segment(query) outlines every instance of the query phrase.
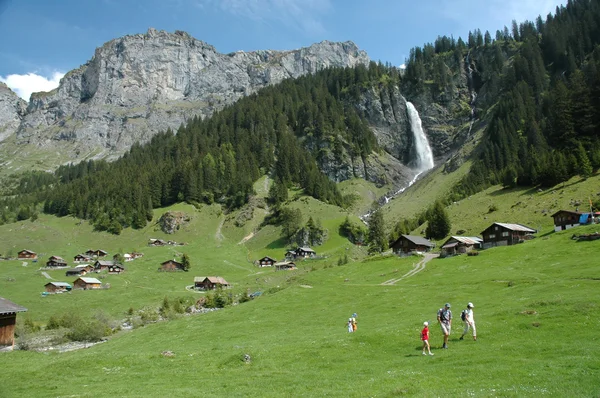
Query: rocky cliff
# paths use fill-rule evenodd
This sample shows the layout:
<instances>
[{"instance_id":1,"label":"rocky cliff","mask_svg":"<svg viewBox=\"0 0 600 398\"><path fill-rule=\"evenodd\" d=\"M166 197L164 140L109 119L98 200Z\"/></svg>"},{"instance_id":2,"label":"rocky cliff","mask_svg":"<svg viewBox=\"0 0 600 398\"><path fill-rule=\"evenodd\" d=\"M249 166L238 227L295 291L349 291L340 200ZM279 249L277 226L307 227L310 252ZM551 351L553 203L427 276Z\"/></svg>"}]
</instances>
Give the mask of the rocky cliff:
<instances>
[{"instance_id":1,"label":"rocky cliff","mask_svg":"<svg viewBox=\"0 0 600 398\"><path fill-rule=\"evenodd\" d=\"M300 50L239 52L224 54L218 53L215 48L182 32L169 33L152 29L145 34L132 35L110 41L97 49L92 59L83 66L66 74L61 81L59 87L51 92L33 94L16 132L16 142L20 145L33 145L46 150L61 148L62 163L79 161L88 158L115 158L123 153L135 142L147 142L156 132L177 128L188 119L197 115L204 117L246 95L287 78L299 76L332 66L352 66L369 63L369 57L352 42L336 43L325 41Z\"/></svg>"},{"instance_id":2,"label":"rocky cliff","mask_svg":"<svg viewBox=\"0 0 600 398\"><path fill-rule=\"evenodd\" d=\"M27 103L20 98L2 82L0 82L0 142L4 140L7 137L15 133L19 127L26 109Z\"/></svg>"}]
</instances>

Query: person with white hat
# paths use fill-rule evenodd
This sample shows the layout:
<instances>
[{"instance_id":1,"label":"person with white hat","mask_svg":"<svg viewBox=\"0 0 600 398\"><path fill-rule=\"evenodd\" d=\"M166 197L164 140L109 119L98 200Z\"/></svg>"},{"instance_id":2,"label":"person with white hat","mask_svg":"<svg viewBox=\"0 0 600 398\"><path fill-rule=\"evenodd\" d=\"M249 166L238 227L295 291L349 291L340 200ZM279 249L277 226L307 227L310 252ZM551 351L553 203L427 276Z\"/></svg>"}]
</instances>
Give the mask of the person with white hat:
<instances>
[{"instance_id":1,"label":"person with white hat","mask_svg":"<svg viewBox=\"0 0 600 398\"><path fill-rule=\"evenodd\" d=\"M464 337L469 331L471 328L472 332L473 340L475 341L477 340L473 309L474 307L473 303L469 302L467 305L467 309L462 312L461 317L462 321L463 319L464 324L464 328L463 333L460 338L462 341Z\"/></svg>"},{"instance_id":2,"label":"person with white hat","mask_svg":"<svg viewBox=\"0 0 600 398\"><path fill-rule=\"evenodd\" d=\"M424 327L421 332L421 339L423 342L423 350L422 355L427 355L425 350L427 349L429 355L435 355L431 352L430 348L429 339L429 330L428 326L429 324L426 320L423 325L424 325Z\"/></svg>"}]
</instances>

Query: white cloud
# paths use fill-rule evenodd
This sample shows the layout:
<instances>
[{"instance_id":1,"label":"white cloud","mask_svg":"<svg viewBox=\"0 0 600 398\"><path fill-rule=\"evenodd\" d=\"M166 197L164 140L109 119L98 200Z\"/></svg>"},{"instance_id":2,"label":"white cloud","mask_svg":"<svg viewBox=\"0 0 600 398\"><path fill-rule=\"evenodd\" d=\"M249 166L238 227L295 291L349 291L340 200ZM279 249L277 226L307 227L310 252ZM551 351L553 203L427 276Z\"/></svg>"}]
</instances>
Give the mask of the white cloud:
<instances>
[{"instance_id":1,"label":"white cloud","mask_svg":"<svg viewBox=\"0 0 600 398\"><path fill-rule=\"evenodd\" d=\"M52 76L49 78L33 73L23 74L25 75L12 74L5 77L0 76L0 81L2 81L20 97L29 102L30 97L33 92L51 91L59 85L60 80L64 75L64 73L54 72Z\"/></svg>"},{"instance_id":2,"label":"white cloud","mask_svg":"<svg viewBox=\"0 0 600 398\"><path fill-rule=\"evenodd\" d=\"M321 17L328 12L332 10L331 0L197 0L197 5L201 7L207 6L211 6L240 17L248 18L259 22L266 23L270 21L278 21L310 35L320 35L325 34L326 30L321 21Z\"/></svg>"}]
</instances>

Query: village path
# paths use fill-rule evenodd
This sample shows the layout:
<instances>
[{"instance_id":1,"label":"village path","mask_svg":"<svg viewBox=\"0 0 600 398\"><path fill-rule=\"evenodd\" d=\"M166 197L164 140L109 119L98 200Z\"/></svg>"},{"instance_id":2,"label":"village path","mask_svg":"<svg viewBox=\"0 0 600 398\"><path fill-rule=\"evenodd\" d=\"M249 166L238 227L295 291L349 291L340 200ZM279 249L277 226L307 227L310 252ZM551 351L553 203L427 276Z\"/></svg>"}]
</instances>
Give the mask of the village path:
<instances>
[{"instance_id":1,"label":"village path","mask_svg":"<svg viewBox=\"0 0 600 398\"><path fill-rule=\"evenodd\" d=\"M391 279L380 284L383 285L393 285L402 280L409 277L412 277L426 268L426 263L435 258L439 256L439 254L426 253L423 259L414 266L414 268L400 278Z\"/></svg>"},{"instance_id":2,"label":"village path","mask_svg":"<svg viewBox=\"0 0 600 398\"><path fill-rule=\"evenodd\" d=\"M42 275L46 277L46 278L51 280L55 279L51 277L48 273L44 271L43 273L42 271Z\"/></svg>"}]
</instances>

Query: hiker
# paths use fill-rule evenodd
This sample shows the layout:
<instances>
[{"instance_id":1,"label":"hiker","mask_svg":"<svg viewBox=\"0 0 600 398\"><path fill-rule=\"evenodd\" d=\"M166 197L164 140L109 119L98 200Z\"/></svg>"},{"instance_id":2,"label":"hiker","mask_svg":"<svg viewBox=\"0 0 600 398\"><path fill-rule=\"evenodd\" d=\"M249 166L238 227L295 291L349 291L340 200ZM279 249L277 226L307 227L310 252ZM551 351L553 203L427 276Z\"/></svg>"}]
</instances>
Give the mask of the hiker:
<instances>
[{"instance_id":1,"label":"hiker","mask_svg":"<svg viewBox=\"0 0 600 398\"><path fill-rule=\"evenodd\" d=\"M464 328L463 333L460 338L460 340L463 340L464 336L468 333L469 329L472 329L472 334L474 342L477 340L476 333L476 329L473 310L474 306L470 301L467 305L467 309L461 313L461 318L464 323Z\"/></svg>"},{"instance_id":2,"label":"hiker","mask_svg":"<svg viewBox=\"0 0 600 398\"><path fill-rule=\"evenodd\" d=\"M452 313L450 309L451 305L448 303L446 303L445 306L438 311L437 316L438 324L439 322L443 335L443 344L442 348L447 349L448 340L451 330L452 317Z\"/></svg>"},{"instance_id":3,"label":"hiker","mask_svg":"<svg viewBox=\"0 0 600 398\"><path fill-rule=\"evenodd\" d=\"M423 342L423 350L422 355L427 355L425 351L426 348L427 350L429 355L435 355L431 352L430 348L429 339L429 330L428 325L429 325L427 321L425 321L423 325L424 325L424 327L421 332L421 339Z\"/></svg>"},{"instance_id":4,"label":"hiker","mask_svg":"<svg viewBox=\"0 0 600 398\"><path fill-rule=\"evenodd\" d=\"M348 332L351 333L353 332L353 327L352 318L349 318L348 321L347 325L348 329Z\"/></svg>"},{"instance_id":5,"label":"hiker","mask_svg":"<svg viewBox=\"0 0 600 398\"><path fill-rule=\"evenodd\" d=\"M357 329L357 321L356 319L357 315L358 314L354 313L351 318L352 322L352 327L354 333Z\"/></svg>"}]
</instances>

